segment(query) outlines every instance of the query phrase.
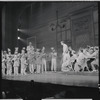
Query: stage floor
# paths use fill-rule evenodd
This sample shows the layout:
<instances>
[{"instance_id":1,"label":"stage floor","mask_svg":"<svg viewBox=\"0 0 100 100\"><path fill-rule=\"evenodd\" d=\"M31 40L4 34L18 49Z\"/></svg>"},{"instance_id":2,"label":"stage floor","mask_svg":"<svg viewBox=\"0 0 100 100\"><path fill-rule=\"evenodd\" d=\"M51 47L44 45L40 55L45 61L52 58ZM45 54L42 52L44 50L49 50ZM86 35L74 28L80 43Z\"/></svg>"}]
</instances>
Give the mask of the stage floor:
<instances>
[{"instance_id":1,"label":"stage floor","mask_svg":"<svg viewBox=\"0 0 100 100\"><path fill-rule=\"evenodd\" d=\"M99 77L98 72L53 72L49 71L51 72L47 71L49 72L37 74L36 73L34 74L20 75L20 74L16 76L13 75L9 76L2 76L2 79L12 80L23 81L29 81L34 80L34 82L45 83L57 84L62 85L72 86L76 86L91 87L98 88Z\"/></svg>"}]
</instances>

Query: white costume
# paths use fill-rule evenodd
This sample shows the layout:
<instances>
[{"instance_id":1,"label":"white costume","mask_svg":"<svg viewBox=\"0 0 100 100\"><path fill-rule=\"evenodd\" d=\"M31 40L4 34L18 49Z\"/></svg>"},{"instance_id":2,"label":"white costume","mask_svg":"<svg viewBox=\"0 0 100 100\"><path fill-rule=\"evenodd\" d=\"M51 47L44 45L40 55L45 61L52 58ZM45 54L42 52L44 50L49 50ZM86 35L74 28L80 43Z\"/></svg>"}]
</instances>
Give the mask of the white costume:
<instances>
[{"instance_id":1,"label":"white costume","mask_svg":"<svg viewBox=\"0 0 100 100\"><path fill-rule=\"evenodd\" d=\"M5 75L6 64L6 60L4 56L2 54L2 74Z\"/></svg>"},{"instance_id":2,"label":"white costume","mask_svg":"<svg viewBox=\"0 0 100 100\"><path fill-rule=\"evenodd\" d=\"M52 52L51 55L52 56L51 63L51 71L56 71L57 69L57 52Z\"/></svg>"},{"instance_id":3,"label":"white costume","mask_svg":"<svg viewBox=\"0 0 100 100\"><path fill-rule=\"evenodd\" d=\"M75 66L74 69L76 72L80 71L80 69L84 70L84 69L87 65L85 61L86 56L81 52L79 52L79 54L76 60Z\"/></svg>"},{"instance_id":4,"label":"white costume","mask_svg":"<svg viewBox=\"0 0 100 100\"><path fill-rule=\"evenodd\" d=\"M14 63L13 65L14 69L14 75L18 75L19 62L19 55L18 54L14 54L14 59L13 57Z\"/></svg>"},{"instance_id":5,"label":"white costume","mask_svg":"<svg viewBox=\"0 0 100 100\"><path fill-rule=\"evenodd\" d=\"M36 54L36 73L40 73L41 71L42 60L41 57L43 56L41 56L39 51L37 51Z\"/></svg>"},{"instance_id":6,"label":"white costume","mask_svg":"<svg viewBox=\"0 0 100 100\"><path fill-rule=\"evenodd\" d=\"M29 45L28 47L27 45L27 53L29 54L33 52L34 48L34 47Z\"/></svg>"},{"instance_id":7,"label":"white costume","mask_svg":"<svg viewBox=\"0 0 100 100\"><path fill-rule=\"evenodd\" d=\"M67 52L68 50L68 46L65 44L63 44L63 53Z\"/></svg>"},{"instance_id":8,"label":"white costume","mask_svg":"<svg viewBox=\"0 0 100 100\"><path fill-rule=\"evenodd\" d=\"M70 69L69 65L70 66L71 66L70 57L69 53L63 53L63 62L61 68L62 71L69 71Z\"/></svg>"},{"instance_id":9,"label":"white costume","mask_svg":"<svg viewBox=\"0 0 100 100\"><path fill-rule=\"evenodd\" d=\"M24 54L22 54L21 57L21 74L24 75L26 74L25 70L26 71L27 62L26 59L26 55Z\"/></svg>"},{"instance_id":10,"label":"white costume","mask_svg":"<svg viewBox=\"0 0 100 100\"><path fill-rule=\"evenodd\" d=\"M8 53L7 58L7 75L11 75L12 73L12 55L9 55Z\"/></svg>"},{"instance_id":11,"label":"white costume","mask_svg":"<svg viewBox=\"0 0 100 100\"><path fill-rule=\"evenodd\" d=\"M28 57L29 63L29 69L30 73L33 73L35 68L35 52L31 52L33 53L30 53Z\"/></svg>"},{"instance_id":12,"label":"white costume","mask_svg":"<svg viewBox=\"0 0 100 100\"><path fill-rule=\"evenodd\" d=\"M66 69L66 66L70 65L70 61L69 63L70 59L69 61L70 57L68 50L68 47L65 43L61 42L61 44L63 47L63 52L62 57L63 55L62 59L63 59L62 63L63 61L61 69L63 71L65 71L70 70L67 68L67 70Z\"/></svg>"}]
</instances>

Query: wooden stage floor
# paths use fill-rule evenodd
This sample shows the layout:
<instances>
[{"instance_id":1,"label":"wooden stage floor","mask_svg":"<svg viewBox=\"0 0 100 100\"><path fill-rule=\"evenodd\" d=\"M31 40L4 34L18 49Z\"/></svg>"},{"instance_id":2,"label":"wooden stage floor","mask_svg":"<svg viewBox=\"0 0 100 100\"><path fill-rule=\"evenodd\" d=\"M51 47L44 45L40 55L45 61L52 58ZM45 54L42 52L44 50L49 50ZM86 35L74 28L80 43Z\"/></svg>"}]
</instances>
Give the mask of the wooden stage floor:
<instances>
[{"instance_id":1,"label":"wooden stage floor","mask_svg":"<svg viewBox=\"0 0 100 100\"><path fill-rule=\"evenodd\" d=\"M37 74L35 73L36 74L31 74L23 75L23 76L19 74L20 75L14 76L15 75L7 76L2 76L2 79L12 80L23 81L29 81L34 80L34 82L45 83L57 84L62 85L72 86L76 86L89 87L98 88L99 77L98 72L53 72L49 71L51 72L47 71L49 72Z\"/></svg>"}]
</instances>

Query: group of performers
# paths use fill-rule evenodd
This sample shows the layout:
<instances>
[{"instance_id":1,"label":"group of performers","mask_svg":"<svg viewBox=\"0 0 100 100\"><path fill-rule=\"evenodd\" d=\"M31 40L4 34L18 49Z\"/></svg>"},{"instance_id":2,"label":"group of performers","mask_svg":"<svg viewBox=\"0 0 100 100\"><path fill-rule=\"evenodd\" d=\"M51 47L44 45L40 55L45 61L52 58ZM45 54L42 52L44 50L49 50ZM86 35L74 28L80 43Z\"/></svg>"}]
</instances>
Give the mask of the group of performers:
<instances>
[{"instance_id":1,"label":"group of performers","mask_svg":"<svg viewBox=\"0 0 100 100\"><path fill-rule=\"evenodd\" d=\"M18 75L19 74L19 70L20 68L20 72L23 76L24 75L28 74L26 73L26 69L28 68L30 73L40 73L47 72L47 63L46 58L47 60L47 54L45 52L45 48L44 46L41 50L39 49L34 50L36 49L33 47L31 42L29 42L29 46L27 46L26 50L24 46L22 49L20 54L18 51L18 47L15 48L15 50L14 54L11 54L11 51L8 47L8 52L4 51L2 51L2 74L5 75L5 74L7 75L11 75L13 71L14 75ZM57 64L56 66L57 53L53 47L51 47L51 51L50 55L51 59L51 71L56 71L56 68Z\"/></svg>"},{"instance_id":2,"label":"group of performers","mask_svg":"<svg viewBox=\"0 0 100 100\"><path fill-rule=\"evenodd\" d=\"M63 41L61 41L61 45L63 46L62 63L61 70L67 72L65 71L70 71L72 70L76 72L83 71L89 71L93 72L94 71L98 71L99 67L99 48L98 46L92 47L88 46L85 48L80 48L77 52L73 50L72 49L72 48L67 46Z\"/></svg>"},{"instance_id":3,"label":"group of performers","mask_svg":"<svg viewBox=\"0 0 100 100\"><path fill-rule=\"evenodd\" d=\"M31 42L29 42L29 44L25 50L25 47L22 48L21 53L18 52L18 47L15 48L15 50L14 54L11 54L11 51L8 47L8 51L2 51L2 74L5 75L12 75L12 71L14 74L14 75L18 75L19 73L19 69L20 67L20 72L22 75L26 75L27 74L26 69L28 68L30 73L40 73L47 72L47 54L45 52L45 47L44 47L40 50L41 49L36 49L36 51L34 47L33 47ZM85 48L80 48L77 52L75 51L70 47L62 41L61 42L62 47L63 45L63 50L61 62L61 71L65 72L70 71L76 71L76 72L88 70L86 71L98 71L99 63L99 48L97 46L93 47L88 46ZM49 56L51 59L51 71L57 72L57 54L56 50L52 47L51 48L51 52Z\"/></svg>"}]
</instances>

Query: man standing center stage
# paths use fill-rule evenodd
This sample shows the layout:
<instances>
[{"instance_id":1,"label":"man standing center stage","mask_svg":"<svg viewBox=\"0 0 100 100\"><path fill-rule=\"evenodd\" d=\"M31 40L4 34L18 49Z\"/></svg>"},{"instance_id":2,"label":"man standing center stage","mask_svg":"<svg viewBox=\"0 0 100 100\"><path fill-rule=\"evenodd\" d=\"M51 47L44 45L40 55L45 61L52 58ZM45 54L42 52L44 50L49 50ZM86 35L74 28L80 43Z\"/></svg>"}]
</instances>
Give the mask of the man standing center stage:
<instances>
[{"instance_id":1,"label":"man standing center stage","mask_svg":"<svg viewBox=\"0 0 100 100\"><path fill-rule=\"evenodd\" d=\"M62 66L64 62L65 64L65 59L68 52L68 46L63 42L65 41L62 41L60 42L63 47L63 51L62 58ZM66 55L65 56L65 54L66 54ZM61 67L61 69L62 69L62 68Z\"/></svg>"},{"instance_id":2,"label":"man standing center stage","mask_svg":"<svg viewBox=\"0 0 100 100\"><path fill-rule=\"evenodd\" d=\"M51 55L52 59L51 57L51 71L55 71L56 73L57 69L57 53L53 47L50 49L52 50Z\"/></svg>"},{"instance_id":3,"label":"man standing center stage","mask_svg":"<svg viewBox=\"0 0 100 100\"><path fill-rule=\"evenodd\" d=\"M63 46L63 53L68 52L68 46L63 42L65 41L61 41L61 45Z\"/></svg>"}]
</instances>

